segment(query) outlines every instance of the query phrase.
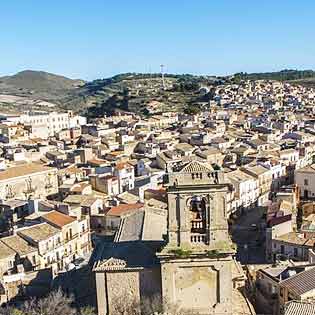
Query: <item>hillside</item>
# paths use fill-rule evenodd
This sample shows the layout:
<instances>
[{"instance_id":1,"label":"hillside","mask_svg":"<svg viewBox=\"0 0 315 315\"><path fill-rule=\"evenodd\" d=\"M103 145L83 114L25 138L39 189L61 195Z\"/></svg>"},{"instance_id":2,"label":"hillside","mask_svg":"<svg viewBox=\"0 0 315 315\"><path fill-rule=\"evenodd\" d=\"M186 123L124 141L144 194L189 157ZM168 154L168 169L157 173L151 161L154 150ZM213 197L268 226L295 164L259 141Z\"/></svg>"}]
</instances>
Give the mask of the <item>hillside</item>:
<instances>
[{"instance_id":1,"label":"hillside","mask_svg":"<svg viewBox=\"0 0 315 315\"><path fill-rule=\"evenodd\" d=\"M64 98L68 93L84 83L84 81L80 80L73 80L62 76L40 71L25 70L14 75L10 76L0 77L0 94L6 94L20 96L27 96L29 97L47 100L56 100Z\"/></svg>"},{"instance_id":2,"label":"hillside","mask_svg":"<svg viewBox=\"0 0 315 315\"><path fill-rule=\"evenodd\" d=\"M303 83L305 81L315 81L315 71L311 70L286 70L288 69L280 71L273 72L251 73L237 73L233 76L235 81L246 80L266 80L289 81L295 81Z\"/></svg>"},{"instance_id":3,"label":"hillside","mask_svg":"<svg viewBox=\"0 0 315 315\"><path fill-rule=\"evenodd\" d=\"M100 79L85 83L80 80L72 80L62 76L51 74L46 72L26 70L13 75L0 78L0 111L21 111L35 109L41 109L47 105L53 110L57 107L63 110L71 110L82 113L90 117L102 116L117 111L130 111L142 114L159 113L165 111L198 111L203 103L209 100L210 94L199 91L200 87L205 86L209 93L211 86L221 83L217 78L205 76L181 75L175 75L169 74L165 75L164 86L162 81L161 74L145 74L129 73L121 74L105 79Z\"/></svg>"},{"instance_id":4,"label":"hillside","mask_svg":"<svg viewBox=\"0 0 315 315\"><path fill-rule=\"evenodd\" d=\"M177 75L165 74L164 87L161 74L124 73L108 78L85 82L81 80L74 80L61 76L45 72L26 70L15 75L0 78L0 110L15 110L19 111L31 109L42 109L45 105L53 110L57 108L79 112L89 117L98 117L118 111L130 111L145 115L170 111L175 111L191 113L196 112L207 105L212 96L213 88L218 85L228 83L238 83L243 80L278 80L315 88L315 72L311 70L285 70L277 72L255 73L238 73L232 76L225 77L199 76L187 74ZM49 102L56 105L50 105Z\"/></svg>"},{"instance_id":5,"label":"hillside","mask_svg":"<svg viewBox=\"0 0 315 315\"><path fill-rule=\"evenodd\" d=\"M145 74L125 73L108 79L96 80L88 83L78 89L70 96L62 101L65 109L76 109L81 108L87 116L92 117L113 113L115 111L132 111L141 114L145 114L156 113L166 111L190 111L198 110L203 103L209 100L210 94L200 92L200 87L205 86L210 90L213 85L221 84L218 79L211 77L187 75L165 75L165 84L163 88L161 74Z\"/></svg>"},{"instance_id":6,"label":"hillside","mask_svg":"<svg viewBox=\"0 0 315 315\"><path fill-rule=\"evenodd\" d=\"M65 108L76 109L80 108L89 117L101 116L105 114L109 114L115 111L131 111L143 114L157 113L167 111L173 111L196 112L208 102L212 97L212 88L219 84L232 83L237 83L243 80L277 80L310 87L315 87L315 71L309 70L282 70L284 71L260 73L239 73L232 76L224 77L198 76L186 74L182 75L165 75L165 87L163 88L161 74L142 74L128 73L115 76L111 78L89 82L74 92L71 97L63 99L63 105Z\"/></svg>"}]
</instances>

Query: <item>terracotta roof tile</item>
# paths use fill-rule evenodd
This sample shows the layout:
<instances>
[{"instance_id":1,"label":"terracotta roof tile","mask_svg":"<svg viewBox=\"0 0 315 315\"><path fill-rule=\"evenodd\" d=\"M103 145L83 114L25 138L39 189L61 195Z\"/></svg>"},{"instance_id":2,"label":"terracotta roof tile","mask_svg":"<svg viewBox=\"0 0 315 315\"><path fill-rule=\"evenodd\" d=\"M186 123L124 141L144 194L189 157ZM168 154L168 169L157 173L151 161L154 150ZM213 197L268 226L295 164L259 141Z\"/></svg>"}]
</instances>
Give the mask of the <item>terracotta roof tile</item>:
<instances>
[{"instance_id":1,"label":"terracotta roof tile","mask_svg":"<svg viewBox=\"0 0 315 315\"><path fill-rule=\"evenodd\" d=\"M75 219L67 215L60 212L54 210L44 215L43 214L43 219L49 223L60 228L75 221Z\"/></svg>"},{"instance_id":2,"label":"terracotta roof tile","mask_svg":"<svg viewBox=\"0 0 315 315\"><path fill-rule=\"evenodd\" d=\"M116 216L120 216L125 214L131 211L135 211L140 209L143 208L144 204L142 203L137 203L133 204L122 204L111 208L107 211L106 215Z\"/></svg>"},{"instance_id":3,"label":"terracotta roof tile","mask_svg":"<svg viewBox=\"0 0 315 315\"><path fill-rule=\"evenodd\" d=\"M299 296L307 292L315 289L315 268L311 268L313 269L306 270L291 277L285 280L281 283L281 287L285 287L292 292Z\"/></svg>"}]
</instances>

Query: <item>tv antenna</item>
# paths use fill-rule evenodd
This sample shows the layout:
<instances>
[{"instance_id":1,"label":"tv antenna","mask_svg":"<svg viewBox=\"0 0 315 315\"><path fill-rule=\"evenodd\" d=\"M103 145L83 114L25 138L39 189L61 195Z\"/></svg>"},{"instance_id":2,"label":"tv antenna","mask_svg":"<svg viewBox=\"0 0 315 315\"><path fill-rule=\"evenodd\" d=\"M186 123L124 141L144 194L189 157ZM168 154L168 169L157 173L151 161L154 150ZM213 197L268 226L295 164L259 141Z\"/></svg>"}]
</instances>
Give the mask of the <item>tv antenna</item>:
<instances>
[{"instance_id":1,"label":"tv antenna","mask_svg":"<svg viewBox=\"0 0 315 315\"><path fill-rule=\"evenodd\" d=\"M166 87L165 84L164 71L165 65L161 64L160 67L161 70L162 84L164 91Z\"/></svg>"}]
</instances>

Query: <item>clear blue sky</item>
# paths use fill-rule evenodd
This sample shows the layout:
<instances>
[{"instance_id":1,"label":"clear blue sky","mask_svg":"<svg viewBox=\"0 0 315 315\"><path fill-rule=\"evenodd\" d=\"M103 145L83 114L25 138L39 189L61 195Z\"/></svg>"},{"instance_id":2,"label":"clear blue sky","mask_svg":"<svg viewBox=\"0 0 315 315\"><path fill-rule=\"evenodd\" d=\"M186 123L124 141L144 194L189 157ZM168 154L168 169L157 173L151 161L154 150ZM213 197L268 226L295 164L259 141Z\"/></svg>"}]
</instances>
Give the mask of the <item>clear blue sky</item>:
<instances>
[{"instance_id":1,"label":"clear blue sky","mask_svg":"<svg viewBox=\"0 0 315 315\"><path fill-rule=\"evenodd\" d=\"M248 72L277 70L285 68L315 69L315 0L250 0L69 0L1 0L0 7L0 75L12 74L25 69L43 70L75 78L92 79L104 77L123 72L157 72L161 63L165 65L168 73L227 74L242 71Z\"/></svg>"}]
</instances>

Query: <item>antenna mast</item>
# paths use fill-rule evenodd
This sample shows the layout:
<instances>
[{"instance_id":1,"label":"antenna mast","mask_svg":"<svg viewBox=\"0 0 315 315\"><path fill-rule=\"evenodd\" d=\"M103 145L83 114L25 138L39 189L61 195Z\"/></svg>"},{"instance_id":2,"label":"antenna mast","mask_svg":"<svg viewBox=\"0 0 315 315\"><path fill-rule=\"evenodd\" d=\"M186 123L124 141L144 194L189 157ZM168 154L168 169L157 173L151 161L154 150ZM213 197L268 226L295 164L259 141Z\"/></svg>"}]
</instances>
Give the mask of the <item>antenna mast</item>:
<instances>
[{"instance_id":1,"label":"antenna mast","mask_svg":"<svg viewBox=\"0 0 315 315\"><path fill-rule=\"evenodd\" d=\"M161 70L162 82L163 89L165 90L166 87L165 86L164 71L164 69L165 65L161 64L160 66Z\"/></svg>"}]
</instances>

